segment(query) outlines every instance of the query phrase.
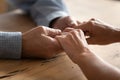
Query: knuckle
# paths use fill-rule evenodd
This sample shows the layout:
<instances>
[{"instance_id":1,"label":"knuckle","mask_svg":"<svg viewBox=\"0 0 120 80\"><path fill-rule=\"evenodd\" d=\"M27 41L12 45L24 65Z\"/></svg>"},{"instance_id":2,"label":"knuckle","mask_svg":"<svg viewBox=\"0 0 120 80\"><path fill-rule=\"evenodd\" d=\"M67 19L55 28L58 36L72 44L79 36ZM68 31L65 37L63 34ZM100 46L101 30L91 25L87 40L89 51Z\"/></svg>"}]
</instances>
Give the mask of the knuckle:
<instances>
[{"instance_id":1,"label":"knuckle","mask_svg":"<svg viewBox=\"0 0 120 80\"><path fill-rule=\"evenodd\" d=\"M70 33L68 33L66 37L72 37L72 34Z\"/></svg>"},{"instance_id":2,"label":"knuckle","mask_svg":"<svg viewBox=\"0 0 120 80\"><path fill-rule=\"evenodd\" d=\"M44 26L39 26L38 28L39 30L44 31L45 30Z\"/></svg>"},{"instance_id":3,"label":"knuckle","mask_svg":"<svg viewBox=\"0 0 120 80\"><path fill-rule=\"evenodd\" d=\"M75 35L79 32L76 30L75 30L71 31L72 36L73 35Z\"/></svg>"},{"instance_id":4,"label":"knuckle","mask_svg":"<svg viewBox=\"0 0 120 80\"><path fill-rule=\"evenodd\" d=\"M93 26L94 25L94 21L89 21L88 24Z\"/></svg>"},{"instance_id":5,"label":"knuckle","mask_svg":"<svg viewBox=\"0 0 120 80\"><path fill-rule=\"evenodd\" d=\"M89 19L92 21L93 21L97 20L94 18Z\"/></svg>"},{"instance_id":6,"label":"knuckle","mask_svg":"<svg viewBox=\"0 0 120 80\"><path fill-rule=\"evenodd\" d=\"M83 34L83 32L80 28L79 30L80 34Z\"/></svg>"}]
</instances>

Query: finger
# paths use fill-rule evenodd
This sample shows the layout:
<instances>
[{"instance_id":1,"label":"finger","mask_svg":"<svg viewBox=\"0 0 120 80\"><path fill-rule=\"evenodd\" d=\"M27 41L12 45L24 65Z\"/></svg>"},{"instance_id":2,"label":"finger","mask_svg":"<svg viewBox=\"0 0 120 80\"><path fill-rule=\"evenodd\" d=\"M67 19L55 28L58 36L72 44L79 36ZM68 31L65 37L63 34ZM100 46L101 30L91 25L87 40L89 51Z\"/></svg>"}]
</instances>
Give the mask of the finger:
<instances>
[{"instance_id":1,"label":"finger","mask_svg":"<svg viewBox=\"0 0 120 80\"><path fill-rule=\"evenodd\" d=\"M58 42L62 49L63 51L65 42L66 35L65 34L63 35L57 35L55 38Z\"/></svg>"},{"instance_id":2,"label":"finger","mask_svg":"<svg viewBox=\"0 0 120 80\"><path fill-rule=\"evenodd\" d=\"M88 47L88 43L87 42L84 34L82 30L78 29L76 30L75 30L73 35L74 35L75 40L78 45L79 42L80 45Z\"/></svg>"},{"instance_id":3,"label":"finger","mask_svg":"<svg viewBox=\"0 0 120 80\"><path fill-rule=\"evenodd\" d=\"M85 38L85 36L82 30L80 29L76 30L78 31L80 36L82 37L80 38Z\"/></svg>"},{"instance_id":4,"label":"finger","mask_svg":"<svg viewBox=\"0 0 120 80\"><path fill-rule=\"evenodd\" d=\"M76 20L77 25L72 26L72 28L78 29L76 28L81 24L82 24L80 21Z\"/></svg>"},{"instance_id":5,"label":"finger","mask_svg":"<svg viewBox=\"0 0 120 80\"><path fill-rule=\"evenodd\" d=\"M35 33L37 33L41 35L42 34L47 35L53 37L57 36L55 35L60 35L61 34L61 30L57 29L54 29L43 26L39 26L39 27L34 28L28 32L30 32L31 31Z\"/></svg>"},{"instance_id":6,"label":"finger","mask_svg":"<svg viewBox=\"0 0 120 80\"><path fill-rule=\"evenodd\" d=\"M75 29L73 28L65 28L63 32L69 32Z\"/></svg>"},{"instance_id":7,"label":"finger","mask_svg":"<svg viewBox=\"0 0 120 80\"><path fill-rule=\"evenodd\" d=\"M94 26L94 22L90 21L86 21L88 22L85 22L79 25L78 28L79 29L83 30L84 31L90 31L93 26Z\"/></svg>"},{"instance_id":8,"label":"finger","mask_svg":"<svg viewBox=\"0 0 120 80\"><path fill-rule=\"evenodd\" d=\"M83 47L88 47L88 43L87 42L84 34L82 30L78 29L71 31L71 33L73 36L72 40L74 41L74 44L78 45L78 44L82 46L82 47L85 46Z\"/></svg>"},{"instance_id":9,"label":"finger","mask_svg":"<svg viewBox=\"0 0 120 80\"><path fill-rule=\"evenodd\" d=\"M65 38L68 33L67 32L63 32L63 33L60 34L62 35L58 35L54 38L58 39L56 38Z\"/></svg>"},{"instance_id":10,"label":"finger","mask_svg":"<svg viewBox=\"0 0 120 80\"><path fill-rule=\"evenodd\" d=\"M44 38L40 38L43 39L46 41L53 42L55 41L55 39L47 35L43 34L40 35Z\"/></svg>"},{"instance_id":11,"label":"finger","mask_svg":"<svg viewBox=\"0 0 120 80\"><path fill-rule=\"evenodd\" d=\"M75 39L71 33L68 33L68 34L57 36L57 38L64 50L69 50L67 49L71 46L72 47L73 46L71 42L72 42L77 44Z\"/></svg>"},{"instance_id":12,"label":"finger","mask_svg":"<svg viewBox=\"0 0 120 80\"><path fill-rule=\"evenodd\" d=\"M57 36L55 35L60 35L61 34L61 30L57 29L48 28L44 28L46 29L46 35L53 37Z\"/></svg>"},{"instance_id":13,"label":"finger","mask_svg":"<svg viewBox=\"0 0 120 80\"><path fill-rule=\"evenodd\" d=\"M81 29L75 29L79 32L80 32L81 35L84 35L85 39L88 38L90 38L90 33L86 31L82 31Z\"/></svg>"},{"instance_id":14,"label":"finger","mask_svg":"<svg viewBox=\"0 0 120 80\"><path fill-rule=\"evenodd\" d=\"M55 48L54 50L56 53L57 51L63 50L57 39L56 38L52 38L53 37L47 36L48 35L42 34L41 36L44 38L41 38L41 39L44 39L44 41L46 41L46 43L50 43L51 44L52 43L52 45L54 45L53 48ZM58 48L55 48L55 47L58 47ZM57 49L57 50L56 50Z\"/></svg>"},{"instance_id":15,"label":"finger","mask_svg":"<svg viewBox=\"0 0 120 80\"><path fill-rule=\"evenodd\" d=\"M80 29L77 29L71 32L74 36L76 38L74 39L79 39L80 41L81 37L81 34L82 36L81 31Z\"/></svg>"},{"instance_id":16,"label":"finger","mask_svg":"<svg viewBox=\"0 0 120 80\"><path fill-rule=\"evenodd\" d=\"M96 23L99 24L104 24L109 25L103 21L99 19L91 18L90 21L91 21L96 24Z\"/></svg>"},{"instance_id":17,"label":"finger","mask_svg":"<svg viewBox=\"0 0 120 80\"><path fill-rule=\"evenodd\" d=\"M88 45L86 39L83 31L79 29L79 31L78 29L80 36L81 34L81 39L84 40L85 44Z\"/></svg>"},{"instance_id":18,"label":"finger","mask_svg":"<svg viewBox=\"0 0 120 80\"><path fill-rule=\"evenodd\" d=\"M87 22L83 22L85 23L81 23L78 27L77 25L76 29L80 29L84 32L85 36L90 36L90 30L88 25L87 27Z\"/></svg>"},{"instance_id":19,"label":"finger","mask_svg":"<svg viewBox=\"0 0 120 80\"><path fill-rule=\"evenodd\" d=\"M72 39L76 44L80 43L81 45L81 34L79 33L79 29L76 29L70 32L72 35Z\"/></svg>"},{"instance_id":20,"label":"finger","mask_svg":"<svg viewBox=\"0 0 120 80\"><path fill-rule=\"evenodd\" d=\"M73 37L71 33L72 32L64 32L60 35L57 35L55 38L59 39L57 38L61 39L65 39L68 38L66 39L71 40Z\"/></svg>"}]
</instances>

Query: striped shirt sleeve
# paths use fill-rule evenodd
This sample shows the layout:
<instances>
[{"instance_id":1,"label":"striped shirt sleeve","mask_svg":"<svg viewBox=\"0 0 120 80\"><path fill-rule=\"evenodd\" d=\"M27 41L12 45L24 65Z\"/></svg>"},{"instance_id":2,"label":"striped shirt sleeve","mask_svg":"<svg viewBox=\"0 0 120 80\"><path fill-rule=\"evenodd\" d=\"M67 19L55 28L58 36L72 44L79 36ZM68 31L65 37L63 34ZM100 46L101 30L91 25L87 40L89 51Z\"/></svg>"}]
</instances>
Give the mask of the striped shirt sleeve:
<instances>
[{"instance_id":1,"label":"striped shirt sleeve","mask_svg":"<svg viewBox=\"0 0 120 80\"><path fill-rule=\"evenodd\" d=\"M3 59L20 59L21 57L21 51L22 41L21 32L0 32L0 58Z\"/></svg>"}]
</instances>

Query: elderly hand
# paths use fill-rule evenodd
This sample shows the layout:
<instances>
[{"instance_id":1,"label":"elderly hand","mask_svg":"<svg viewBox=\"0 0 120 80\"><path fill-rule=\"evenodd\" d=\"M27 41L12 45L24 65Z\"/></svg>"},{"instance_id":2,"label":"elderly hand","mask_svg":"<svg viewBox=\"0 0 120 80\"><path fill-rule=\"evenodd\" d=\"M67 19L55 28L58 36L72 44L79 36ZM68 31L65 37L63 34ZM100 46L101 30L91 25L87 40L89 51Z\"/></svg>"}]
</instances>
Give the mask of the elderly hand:
<instances>
[{"instance_id":1,"label":"elderly hand","mask_svg":"<svg viewBox=\"0 0 120 80\"><path fill-rule=\"evenodd\" d=\"M117 36L116 33L117 35L117 30L112 28L114 27L112 26L107 24L99 20L93 19L92 19L88 21L80 24L80 25L76 28L81 29L84 31L85 35L89 36L89 38L87 40L89 44L99 44L103 45L104 44L108 44L114 42L116 42L118 40L116 36Z\"/></svg>"},{"instance_id":2,"label":"elderly hand","mask_svg":"<svg viewBox=\"0 0 120 80\"><path fill-rule=\"evenodd\" d=\"M69 16L64 16L66 17L61 17L56 20L55 21L53 25L52 26L53 28L62 30L62 32L65 28L69 27L74 28L80 24L80 22Z\"/></svg>"},{"instance_id":3,"label":"elderly hand","mask_svg":"<svg viewBox=\"0 0 120 80\"><path fill-rule=\"evenodd\" d=\"M78 65L83 72L87 78L89 80L119 80L120 78L120 70L112 66L108 63L103 60L95 54L90 50L87 43L85 39L84 33L81 30L69 29L65 31L69 31L71 32L56 37L60 43L64 50L72 61ZM97 76L96 74L97 72Z\"/></svg>"},{"instance_id":4,"label":"elderly hand","mask_svg":"<svg viewBox=\"0 0 120 80\"><path fill-rule=\"evenodd\" d=\"M31 58L31 57L35 58L33 57L38 58L50 58L54 56L60 52L61 52L61 48L56 39L54 38L55 36L60 34L61 32L61 31L57 29L53 29L45 27L37 27L33 29L28 31L29 32L23 33L23 46L22 48L23 52L22 56L25 57Z\"/></svg>"},{"instance_id":5,"label":"elderly hand","mask_svg":"<svg viewBox=\"0 0 120 80\"><path fill-rule=\"evenodd\" d=\"M70 31L68 32L64 32L64 34L59 36L56 36L56 38L60 43L64 50L71 59L73 62L77 63L79 60L80 55L84 55L83 54L88 52L89 51L90 51L87 43L83 32L81 31L83 30L77 29L68 29L70 28L66 29L65 31Z\"/></svg>"}]
</instances>

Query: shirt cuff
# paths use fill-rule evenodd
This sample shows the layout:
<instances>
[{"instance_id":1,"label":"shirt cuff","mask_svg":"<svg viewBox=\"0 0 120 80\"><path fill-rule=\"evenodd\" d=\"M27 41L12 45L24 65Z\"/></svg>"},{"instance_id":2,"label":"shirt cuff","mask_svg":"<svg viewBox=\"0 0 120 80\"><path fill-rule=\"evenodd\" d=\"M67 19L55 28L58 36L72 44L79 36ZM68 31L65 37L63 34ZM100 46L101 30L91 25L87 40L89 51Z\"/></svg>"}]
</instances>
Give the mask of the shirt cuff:
<instances>
[{"instance_id":1,"label":"shirt cuff","mask_svg":"<svg viewBox=\"0 0 120 80\"><path fill-rule=\"evenodd\" d=\"M45 18L46 20L39 18L39 15L38 18L34 21L36 21L38 26L39 25L49 26L50 22L54 19L58 17L62 17L70 15L66 12L61 11L57 11L53 13L52 13L45 17L47 18Z\"/></svg>"},{"instance_id":2,"label":"shirt cuff","mask_svg":"<svg viewBox=\"0 0 120 80\"><path fill-rule=\"evenodd\" d=\"M22 39L21 32L0 32L0 58L5 59L20 59L21 57L21 51L22 47L21 49L22 45Z\"/></svg>"}]
</instances>

